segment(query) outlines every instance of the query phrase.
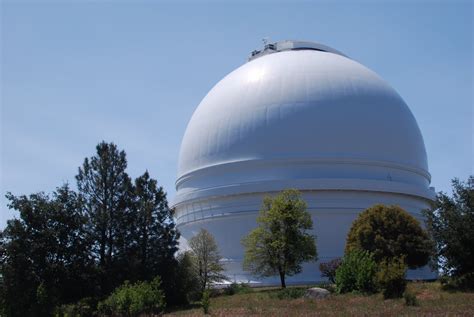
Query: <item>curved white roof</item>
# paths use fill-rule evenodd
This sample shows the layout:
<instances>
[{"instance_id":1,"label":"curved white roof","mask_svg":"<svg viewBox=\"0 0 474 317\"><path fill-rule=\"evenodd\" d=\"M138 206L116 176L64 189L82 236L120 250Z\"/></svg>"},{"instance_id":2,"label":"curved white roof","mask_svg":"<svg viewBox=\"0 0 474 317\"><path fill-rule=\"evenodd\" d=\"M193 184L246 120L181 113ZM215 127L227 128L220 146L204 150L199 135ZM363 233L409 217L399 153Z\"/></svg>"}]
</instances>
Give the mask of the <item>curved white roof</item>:
<instances>
[{"instance_id":1,"label":"curved white roof","mask_svg":"<svg viewBox=\"0 0 474 317\"><path fill-rule=\"evenodd\" d=\"M243 65L229 74L214 86L195 111L187 127L180 149L177 184L179 201L180 191L197 190L201 187L225 186L270 179L277 173L279 179L303 179L310 174L312 179L354 178L374 180L380 178L392 180L391 172L387 173L385 167L418 177L401 176L398 181L428 188L430 179L424 142L414 116L400 96L383 80L369 69L337 52L324 51L319 49L288 49L260 56ZM344 167L354 164L358 166L371 167L376 174ZM187 182L198 174L201 180L208 176L207 181ZM296 164L302 166L310 162L312 167L310 172L307 167L291 168ZM265 170L269 164L275 167L271 172ZM266 168L255 168L256 164L260 164ZM233 174L246 176L229 177Z\"/></svg>"}]
</instances>

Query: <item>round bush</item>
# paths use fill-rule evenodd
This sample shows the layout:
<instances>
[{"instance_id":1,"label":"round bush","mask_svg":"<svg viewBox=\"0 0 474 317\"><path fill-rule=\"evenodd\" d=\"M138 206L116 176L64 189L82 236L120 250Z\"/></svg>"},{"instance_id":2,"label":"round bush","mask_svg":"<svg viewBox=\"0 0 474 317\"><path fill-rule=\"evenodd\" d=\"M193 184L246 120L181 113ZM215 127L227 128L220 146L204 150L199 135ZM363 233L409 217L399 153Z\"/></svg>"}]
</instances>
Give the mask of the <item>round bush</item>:
<instances>
[{"instance_id":1,"label":"round bush","mask_svg":"<svg viewBox=\"0 0 474 317\"><path fill-rule=\"evenodd\" d=\"M406 265L411 268L415 268L423 266L427 264L433 249L433 245L426 231L422 229L418 221L404 210L398 206L375 205L361 213L352 225L347 238L346 251L347 252L357 249L366 250L372 253L376 262L378 263L387 258L404 257Z\"/></svg>"}]
</instances>

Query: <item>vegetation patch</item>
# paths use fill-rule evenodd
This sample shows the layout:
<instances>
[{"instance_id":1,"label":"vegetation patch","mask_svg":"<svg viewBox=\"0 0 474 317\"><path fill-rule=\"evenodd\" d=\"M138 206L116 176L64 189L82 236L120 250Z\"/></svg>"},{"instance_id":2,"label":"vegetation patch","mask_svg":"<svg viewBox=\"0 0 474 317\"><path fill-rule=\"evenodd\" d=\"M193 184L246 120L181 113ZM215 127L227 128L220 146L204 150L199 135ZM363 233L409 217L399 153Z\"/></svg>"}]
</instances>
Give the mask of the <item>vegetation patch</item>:
<instances>
[{"instance_id":1,"label":"vegetation patch","mask_svg":"<svg viewBox=\"0 0 474 317\"><path fill-rule=\"evenodd\" d=\"M236 294L232 296L219 296L211 299L212 303L211 315L216 316L312 316L316 313L321 316L440 316L453 315L470 316L474 310L474 293L450 292L444 291L439 282L409 282L406 292L416 297L418 306L408 305L405 298L385 300L382 294L367 295L354 293L336 294L325 299L319 300L301 298L279 298L277 294L281 293L281 288L256 288L253 292L244 294ZM171 316L198 316L202 314L202 307L193 307L167 313ZM308 287L288 287L287 290L296 289L295 293L303 293Z\"/></svg>"},{"instance_id":2,"label":"vegetation patch","mask_svg":"<svg viewBox=\"0 0 474 317\"><path fill-rule=\"evenodd\" d=\"M156 277L152 282L140 282L133 284L126 282L115 290L108 298L98 304L98 311L103 316L138 316L142 314L157 314L163 312L166 305L163 291L161 289L161 281L159 277Z\"/></svg>"},{"instance_id":3,"label":"vegetation patch","mask_svg":"<svg viewBox=\"0 0 474 317\"><path fill-rule=\"evenodd\" d=\"M303 288L284 288L275 293L271 293L274 298L277 298L281 300L284 299L293 299L302 298L305 294L307 289Z\"/></svg>"},{"instance_id":4,"label":"vegetation patch","mask_svg":"<svg viewBox=\"0 0 474 317\"><path fill-rule=\"evenodd\" d=\"M226 295L230 295L241 294L249 293L253 291L253 290L248 284L242 283L235 283L235 282L230 284L225 288L224 289L223 293Z\"/></svg>"}]
</instances>

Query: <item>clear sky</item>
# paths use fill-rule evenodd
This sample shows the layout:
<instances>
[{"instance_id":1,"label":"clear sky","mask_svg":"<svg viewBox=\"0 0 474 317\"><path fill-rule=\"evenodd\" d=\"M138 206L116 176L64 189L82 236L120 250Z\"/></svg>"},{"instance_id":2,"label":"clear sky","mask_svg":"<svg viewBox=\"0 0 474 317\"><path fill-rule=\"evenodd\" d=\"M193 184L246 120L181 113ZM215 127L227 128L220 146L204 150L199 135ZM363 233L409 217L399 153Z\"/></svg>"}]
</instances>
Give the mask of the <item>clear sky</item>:
<instances>
[{"instance_id":1,"label":"clear sky","mask_svg":"<svg viewBox=\"0 0 474 317\"><path fill-rule=\"evenodd\" d=\"M130 176L137 177L148 169L173 199L179 147L186 125L198 103L218 80L245 62L250 51L261 47L261 38L268 37L272 40L297 39L316 41L333 47L372 69L393 86L409 105L417 120L425 139L433 185L438 190L449 191L451 177L465 178L473 172L473 72L473 5L471 1L396 1L350 2L316 1L306 2L236 1L224 4L218 2L98 1L35 1L27 2L2 0L1 5L1 143L0 229L16 213L6 207L5 193L28 194L39 191L51 192L65 181L75 185L75 175L84 158L94 154L96 144L102 140L114 142L127 152Z\"/></svg>"}]
</instances>

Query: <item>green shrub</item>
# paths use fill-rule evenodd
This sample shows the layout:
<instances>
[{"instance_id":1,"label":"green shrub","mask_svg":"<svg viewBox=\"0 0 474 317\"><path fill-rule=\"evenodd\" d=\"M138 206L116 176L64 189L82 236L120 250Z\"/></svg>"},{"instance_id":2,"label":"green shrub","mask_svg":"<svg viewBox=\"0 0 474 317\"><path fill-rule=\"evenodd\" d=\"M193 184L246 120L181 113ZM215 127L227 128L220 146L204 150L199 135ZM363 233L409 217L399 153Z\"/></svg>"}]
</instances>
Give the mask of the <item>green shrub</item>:
<instances>
[{"instance_id":1,"label":"green shrub","mask_svg":"<svg viewBox=\"0 0 474 317\"><path fill-rule=\"evenodd\" d=\"M84 298L73 304L62 305L56 308L53 315L56 317L88 317L93 316L97 305L97 301L93 298L89 297L88 298Z\"/></svg>"},{"instance_id":2,"label":"green shrub","mask_svg":"<svg viewBox=\"0 0 474 317\"><path fill-rule=\"evenodd\" d=\"M376 281L377 265L373 258L373 256L369 251L353 250L346 254L343 259L341 264L336 271L336 291L339 293L345 293L354 291L358 291L364 293L372 293L376 291Z\"/></svg>"},{"instance_id":3,"label":"green shrub","mask_svg":"<svg viewBox=\"0 0 474 317\"><path fill-rule=\"evenodd\" d=\"M201 303L203 309L203 313L205 314L209 314L210 306L210 293L208 289L206 289L203 293Z\"/></svg>"},{"instance_id":4,"label":"green shrub","mask_svg":"<svg viewBox=\"0 0 474 317\"><path fill-rule=\"evenodd\" d=\"M135 284L131 284L127 281L119 287L105 300L99 303L98 310L101 314L108 315L119 315L138 316L141 314L148 314L159 313L163 311L165 307L165 300L163 292L161 289L161 281L159 277L156 277L152 282L139 282Z\"/></svg>"},{"instance_id":5,"label":"green shrub","mask_svg":"<svg viewBox=\"0 0 474 317\"><path fill-rule=\"evenodd\" d=\"M382 261L379 265L379 270L377 273L377 282L381 290L382 288L383 295L385 299L392 298L400 298L402 297L407 285L405 278L407 268L403 257L397 257L399 258L386 259Z\"/></svg>"},{"instance_id":6,"label":"green shrub","mask_svg":"<svg viewBox=\"0 0 474 317\"><path fill-rule=\"evenodd\" d=\"M412 293L406 291L403 295L403 297L405 301L405 305L408 306L418 306L418 301L415 295Z\"/></svg>"},{"instance_id":7,"label":"green shrub","mask_svg":"<svg viewBox=\"0 0 474 317\"><path fill-rule=\"evenodd\" d=\"M275 293L274 294L273 296L281 300L286 299L295 299L300 298L304 296L306 292L306 289L298 288L284 288Z\"/></svg>"},{"instance_id":8,"label":"green shrub","mask_svg":"<svg viewBox=\"0 0 474 317\"><path fill-rule=\"evenodd\" d=\"M459 276L442 276L439 280L444 290L457 291L470 291L474 290L474 273L469 273Z\"/></svg>"},{"instance_id":9,"label":"green shrub","mask_svg":"<svg viewBox=\"0 0 474 317\"><path fill-rule=\"evenodd\" d=\"M252 292L252 288L247 284L243 283L235 283L235 282L230 284L225 288L224 289L224 294L226 295L230 295L247 293Z\"/></svg>"}]
</instances>

